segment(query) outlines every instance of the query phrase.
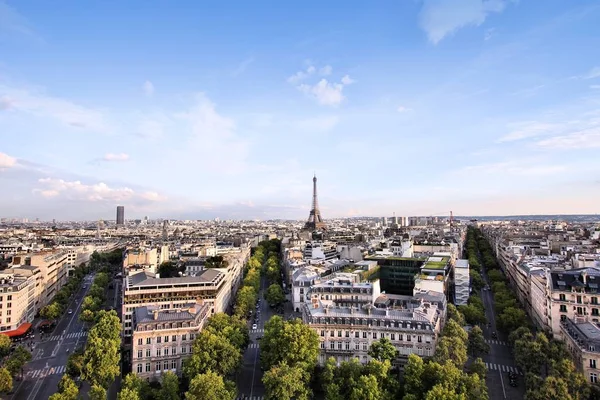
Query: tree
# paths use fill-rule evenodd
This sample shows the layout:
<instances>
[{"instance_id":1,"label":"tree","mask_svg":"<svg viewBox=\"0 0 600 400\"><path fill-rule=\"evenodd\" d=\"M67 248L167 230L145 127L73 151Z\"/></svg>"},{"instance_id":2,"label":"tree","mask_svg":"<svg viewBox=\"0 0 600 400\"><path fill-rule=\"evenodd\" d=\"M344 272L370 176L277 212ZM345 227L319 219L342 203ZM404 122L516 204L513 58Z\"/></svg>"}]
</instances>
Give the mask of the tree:
<instances>
[{"instance_id":1,"label":"tree","mask_svg":"<svg viewBox=\"0 0 600 400\"><path fill-rule=\"evenodd\" d=\"M64 374L61 379L58 385L58 393L56 393L60 395L59 399L63 400L77 400L79 393L79 389L73 380L66 374Z\"/></svg>"},{"instance_id":2,"label":"tree","mask_svg":"<svg viewBox=\"0 0 600 400\"><path fill-rule=\"evenodd\" d=\"M225 313L216 313L208 321L206 329L226 339L240 350L245 349L249 341L249 335L248 328L245 321L235 316L231 316Z\"/></svg>"},{"instance_id":3,"label":"tree","mask_svg":"<svg viewBox=\"0 0 600 400\"><path fill-rule=\"evenodd\" d=\"M383 338L378 341L373 342L368 352L369 356L379 361L383 361L388 360L391 364L398 356L398 351L388 338Z\"/></svg>"},{"instance_id":4,"label":"tree","mask_svg":"<svg viewBox=\"0 0 600 400\"><path fill-rule=\"evenodd\" d=\"M530 329L529 328L524 326L517 329L509 334L508 339L509 343L514 347L517 340L523 340L532 341L533 339L533 334L532 334Z\"/></svg>"},{"instance_id":5,"label":"tree","mask_svg":"<svg viewBox=\"0 0 600 400\"><path fill-rule=\"evenodd\" d=\"M527 321L525 312L521 309L509 307L504 310L504 312L498 316L498 322L503 331L508 332L515 330L520 327L527 325Z\"/></svg>"},{"instance_id":6,"label":"tree","mask_svg":"<svg viewBox=\"0 0 600 400\"><path fill-rule=\"evenodd\" d=\"M408 361L404 369L404 380L405 400L407 395L419 397L423 394L423 374L425 369L423 359L415 354L410 354L408 357Z\"/></svg>"},{"instance_id":7,"label":"tree","mask_svg":"<svg viewBox=\"0 0 600 400\"><path fill-rule=\"evenodd\" d=\"M79 315L79 319L83 322L87 323L91 323L95 321L96 315L93 310L87 309L83 309Z\"/></svg>"},{"instance_id":8,"label":"tree","mask_svg":"<svg viewBox=\"0 0 600 400\"><path fill-rule=\"evenodd\" d=\"M538 333L534 341L527 338L520 339L515 341L514 347L515 361L524 371L531 372L535 374L539 374L542 367L547 363L548 359L549 341L543 333Z\"/></svg>"},{"instance_id":9,"label":"tree","mask_svg":"<svg viewBox=\"0 0 600 400\"><path fill-rule=\"evenodd\" d=\"M100 309L101 303L102 300L96 297L90 296L89 295L85 297L84 298L81 306L83 310L97 311Z\"/></svg>"},{"instance_id":10,"label":"tree","mask_svg":"<svg viewBox=\"0 0 600 400\"><path fill-rule=\"evenodd\" d=\"M526 400L572 400L572 398L568 391L568 385L563 379L552 376L548 376L544 381L542 385L531 389L526 392Z\"/></svg>"},{"instance_id":11,"label":"tree","mask_svg":"<svg viewBox=\"0 0 600 400\"><path fill-rule=\"evenodd\" d=\"M77 352L70 355L67 362L66 371L71 377L75 378L81 375L83 368L83 355L81 352Z\"/></svg>"},{"instance_id":12,"label":"tree","mask_svg":"<svg viewBox=\"0 0 600 400\"><path fill-rule=\"evenodd\" d=\"M139 394L131 389L127 388L123 388L119 393L117 399L120 400L141 400Z\"/></svg>"},{"instance_id":13,"label":"tree","mask_svg":"<svg viewBox=\"0 0 600 400\"><path fill-rule=\"evenodd\" d=\"M190 387L185 396L186 400L233 400L236 395L235 385L231 383L224 381L223 377L211 371L207 371L206 373L196 375L190 382Z\"/></svg>"},{"instance_id":14,"label":"tree","mask_svg":"<svg viewBox=\"0 0 600 400\"><path fill-rule=\"evenodd\" d=\"M482 277L477 273L475 273L471 275L471 285L474 289L478 291L482 289L485 285L485 282Z\"/></svg>"},{"instance_id":15,"label":"tree","mask_svg":"<svg viewBox=\"0 0 600 400\"><path fill-rule=\"evenodd\" d=\"M183 371L187 378L191 380L194 376L212 371L220 375L226 376L234 372L241 360L241 355L240 350L233 345L225 338L206 330L202 330L193 343L193 349L192 356L185 362Z\"/></svg>"},{"instance_id":16,"label":"tree","mask_svg":"<svg viewBox=\"0 0 600 400\"><path fill-rule=\"evenodd\" d=\"M179 274L180 270L178 269L176 264L170 261L165 261L159 265L157 272L158 272L161 278L177 277L181 276Z\"/></svg>"},{"instance_id":17,"label":"tree","mask_svg":"<svg viewBox=\"0 0 600 400\"><path fill-rule=\"evenodd\" d=\"M379 385L375 376L371 375L364 375L359 377L358 384L352 388L350 396L350 400L378 400L382 398L382 394Z\"/></svg>"},{"instance_id":18,"label":"tree","mask_svg":"<svg viewBox=\"0 0 600 400\"><path fill-rule=\"evenodd\" d=\"M496 282L504 282L506 279L502 273L498 270L491 270L487 272L487 274L489 281L493 283Z\"/></svg>"},{"instance_id":19,"label":"tree","mask_svg":"<svg viewBox=\"0 0 600 400\"><path fill-rule=\"evenodd\" d=\"M584 376L577 371L572 361L566 358L559 361L552 361L551 370L551 375L564 380L567 384L569 393L574 400L581 400L588 399L591 393L591 388Z\"/></svg>"},{"instance_id":20,"label":"tree","mask_svg":"<svg viewBox=\"0 0 600 400\"><path fill-rule=\"evenodd\" d=\"M247 267L249 270L254 269L259 269L261 266L261 260L259 260L255 257L254 256L250 258L247 264Z\"/></svg>"},{"instance_id":21,"label":"tree","mask_svg":"<svg viewBox=\"0 0 600 400\"><path fill-rule=\"evenodd\" d=\"M134 392L139 394L140 398L145 399L152 397L152 389L147 381L142 379L136 375L130 372L124 379L121 386L122 389L126 388L131 390Z\"/></svg>"},{"instance_id":22,"label":"tree","mask_svg":"<svg viewBox=\"0 0 600 400\"><path fill-rule=\"evenodd\" d=\"M86 349L83 356L83 365L82 378L93 384L97 384L106 388L116 377L120 371L120 321L115 312L99 311L97 317L97 323L90 330Z\"/></svg>"},{"instance_id":23,"label":"tree","mask_svg":"<svg viewBox=\"0 0 600 400\"><path fill-rule=\"evenodd\" d=\"M273 283L275 284L270 285L267 290L265 294L265 298L269 305L277 305L283 303L285 300L285 295L282 289L279 284Z\"/></svg>"},{"instance_id":24,"label":"tree","mask_svg":"<svg viewBox=\"0 0 600 400\"><path fill-rule=\"evenodd\" d=\"M14 376L18 374L26 363L30 361L32 357L30 352L23 346L20 345L15 349L13 351L5 362L4 366L8 369L10 373Z\"/></svg>"},{"instance_id":25,"label":"tree","mask_svg":"<svg viewBox=\"0 0 600 400\"><path fill-rule=\"evenodd\" d=\"M179 381L177 375L170 371L168 371L162 375L161 387L158 392L156 396L157 400L180 400L179 391Z\"/></svg>"},{"instance_id":26,"label":"tree","mask_svg":"<svg viewBox=\"0 0 600 400\"><path fill-rule=\"evenodd\" d=\"M48 305L44 307L40 310L40 315L44 318L50 320L54 320L60 317L63 311L61 306L56 302L53 302Z\"/></svg>"},{"instance_id":27,"label":"tree","mask_svg":"<svg viewBox=\"0 0 600 400\"><path fill-rule=\"evenodd\" d=\"M90 389L89 394L90 400L106 400L107 398L107 393L105 389L101 386L97 385L92 385Z\"/></svg>"},{"instance_id":28,"label":"tree","mask_svg":"<svg viewBox=\"0 0 600 400\"><path fill-rule=\"evenodd\" d=\"M425 395L425 400L467 400L466 394L457 394L454 389L448 387L441 384L437 384L429 391L428 391L426 397Z\"/></svg>"},{"instance_id":29,"label":"tree","mask_svg":"<svg viewBox=\"0 0 600 400\"><path fill-rule=\"evenodd\" d=\"M6 368L2 367L1 369L0 367L0 392L2 392L7 393L11 391L13 386L13 382L11 373Z\"/></svg>"},{"instance_id":30,"label":"tree","mask_svg":"<svg viewBox=\"0 0 600 400\"><path fill-rule=\"evenodd\" d=\"M479 326L474 326L470 331L468 335L468 351L472 356L476 357L480 355L489 353L490 347L486 342L481 329Z\"/></svg>"},{"instance_id":31,"label":"tree","mask_svg":"<svg viewBox=\"0 0 600 400\"><path fill-rule=\"evenodd\" d=\"M302 367L308 371L313 369L317 362L319 351L319 339L316 332L306 325L299 319L291 321L285 321L279 316L274 316L269 319L265 325L265 332L261 344L261 363L265 369L269 369L273 366L283 362L291 367L302 365Z\"/></svg>"},{"instance_id":32,"label":"tree","mask_svg":"<svg viewBox=\"0 0 600 400\"><path fill-rule=\"evenodd\" d=\"M465 325L465 319L463 315L458 310L454 304L450 303L448 303L447 308L447 314L448 320L453 320L461 327Z\"/></svg>"},{"instance_id":33,"label":"tree","mask_svg":"<svg viewBox=\"0 0 600 400\"><path fill-rule=\"evenodd\" d=\"M448 320L443 330L443 336L454 337L458 338L466 344L468 340L468 335L466 331L458 323L453 320Z\"/></svg>"},{"instance_id":34,"label":"tree","mask_svg":"<svg viewBox=\"0 0 600 400\"><path fill-rule=\"evenodd\" d=\"M1 358L9 354L11 345L11 339L7 336L3 334L0 334L0 358Z\"/></svg>"},{"instance_id":35,"label":"tree","mask_svg":"<svg viewBox=\"0 0 600 400\"><path fill-rule=\"evenodd\" d=\"M235 310L236 315L241 316L246 316L249 312L249 311L253 310L257 300L257 293L253 287L249 286L243 286L238 292L236 301Z\"/></svg>"},{"instance_id":36,"label":"tree","mask_svg":"<svg viewBox=\"0 0 600 400\"><path fill-rule=\"evenodd\" d=\"M467 360L467 348L465 343L461 338L457 337L443 336L440 340L436 349L433 359L437 362L442 364L446 362L447 360L452 362L457 368L462 368Z\"/></svg>"},{"instance_id":37,"label":"tree","mask_svg":"<svg viewBox=\"0 0 600 400\"><path fill-rule=\"evenodd\" d=\"M471 364L469 367L469 371L474 374L477 374L481 379L485 379L487 374L487 368L485 364L481 358L476 358Z\"/></svg>"},{"instance_id":38,"label":"tree","mask_svg":"<svg viewBox=\"0 0 600 400\"><path fill-rule=\"evenodd\" d=\"M458 310L463 314L466 322L470 325L475 325L487 323L487 319L485 315L485 311L482 309L480 309L473 305L462 305L458 306Z\"/></svg>"},{"instance_id":39,"label":"tree","mask_svg":"<svg viewBox=\"0 0 600 400\"><path fill-rule=\"evenodd\" d=\"M301 400L307 400L310 395L307 383L309 377L307 371L299 367L291 367L284 363L273 366L269 371L267 371L264 375L262 380L265 386L267 400L290 400L294 399Z\"/></svg>"}]
</instances>

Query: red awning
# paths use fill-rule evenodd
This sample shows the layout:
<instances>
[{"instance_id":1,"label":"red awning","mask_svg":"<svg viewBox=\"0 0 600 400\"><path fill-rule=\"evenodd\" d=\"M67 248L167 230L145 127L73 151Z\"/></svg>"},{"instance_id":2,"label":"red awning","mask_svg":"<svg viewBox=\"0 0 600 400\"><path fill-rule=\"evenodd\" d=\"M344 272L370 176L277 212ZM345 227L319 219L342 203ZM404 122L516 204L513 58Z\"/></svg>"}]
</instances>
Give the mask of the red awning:
<instances>
[{"instance_id":1,"label":"red awning","mask_svg":"<svg viewBox=\"0 0 600 400\"><path fill-rule=\"evenodd\" d=\"M48 320L45 320L41 322L38 326L39 327L43 327L52 325L52 322Z\"/></svg>"},{"instance_id":2,"label":"red awning","mask_svg":"<svg viewBox=\"0 0 600 400\"><path fill-rule=\"evenodd\" d=\"M15 330L0 332L0 333L10 337L20 336L24 334L31 328L32 324L30 323L23 323Z\"/></svg>"}]
</instances>

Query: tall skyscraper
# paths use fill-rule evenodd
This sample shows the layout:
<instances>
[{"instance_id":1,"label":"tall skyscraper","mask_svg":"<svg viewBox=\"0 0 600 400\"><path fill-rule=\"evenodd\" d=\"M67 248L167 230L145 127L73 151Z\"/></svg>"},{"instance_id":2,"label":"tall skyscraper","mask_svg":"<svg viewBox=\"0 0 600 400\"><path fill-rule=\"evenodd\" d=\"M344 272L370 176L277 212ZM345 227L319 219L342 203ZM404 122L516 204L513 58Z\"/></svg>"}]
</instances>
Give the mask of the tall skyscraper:
<instances>
[{"instance_id":1,"label":"tall skyscraper","mask_svg":"<svg viewBox=\"0 0 600 400\"><path fill-rule=\"evenodd\" d=\"M124 211L124 206L117 206L116 223L118 225L122 226L125 224Z\"/></svg>"},{"instance_id":2,"label":"tall skyscraper","mask_svg":"<svg viewBox=\"0 0 600 400\"><path fill-rule=\"evenodd\" d=\"M317 179L315 175L313 178L313 194L312 207L309 216L308 220L305 225L304 229L314 231L326 229L326 225L323 220L319 208L317 194Z\"/></svg>"}]
</instances>

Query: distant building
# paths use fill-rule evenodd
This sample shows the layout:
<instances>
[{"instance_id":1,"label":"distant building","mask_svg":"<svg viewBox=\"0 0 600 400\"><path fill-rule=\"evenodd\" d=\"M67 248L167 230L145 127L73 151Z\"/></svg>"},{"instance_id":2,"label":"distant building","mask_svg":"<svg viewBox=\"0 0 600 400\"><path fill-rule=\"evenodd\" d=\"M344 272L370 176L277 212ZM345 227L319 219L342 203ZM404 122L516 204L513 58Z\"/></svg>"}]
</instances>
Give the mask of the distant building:
<instances>
[{"instance_id":1,"label":"distant building","mask_svg":"<svg viewBox=\"0 0 600 400\"><path fill-rule=\"evenodd\" d=\"M312 205L308 220L305 225L304 229L310 231L317 231L326 230L326 225L322 218L319 207L317 193L317 179L315 175L313 178L313 196Z\"/></svg>"},{"instance_id":2,"label":"distant building","mask_svg":"<svg viewBox=\"0 0 600 400\"><path fill-rule=\"evenodd\" d=\"M117 206L116 223L119 226L123 226L125 223L125 217L124 210L124 206Z\"/></svg>"}]
</instances>

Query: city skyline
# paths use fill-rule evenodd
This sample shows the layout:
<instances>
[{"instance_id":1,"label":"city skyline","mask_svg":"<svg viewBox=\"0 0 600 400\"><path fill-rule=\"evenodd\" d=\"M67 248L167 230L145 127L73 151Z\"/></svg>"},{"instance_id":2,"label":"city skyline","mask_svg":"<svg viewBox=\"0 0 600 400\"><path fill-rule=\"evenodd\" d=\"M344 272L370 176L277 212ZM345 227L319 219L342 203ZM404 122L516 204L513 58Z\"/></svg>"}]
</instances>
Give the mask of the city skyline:
<instances>
[{"instance_id":1,"label":"city skyline","mask_svg":"<svg viewBox=\"0 0 600 400\"><path fill-rule=\"evenodd\" d=\"M58 6L32 1L0 1L0 176L2 217L78 220L114 219L115 206L124 205L130 218L215 219L305 219L310 211L313 172L319 177L319 206L324 218L395 215L472 215L595 214L600 193L600 164L596 161L600 140L600 59L589 49L598 48L600 8L596 2L441 1L385 2L378 7L337 2L281 6L264 3L204 6L182 1L178 7L137 2L127 4L69 3Z\"/></svg>"}]
</instances>

